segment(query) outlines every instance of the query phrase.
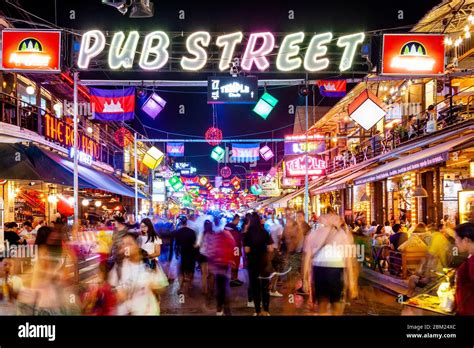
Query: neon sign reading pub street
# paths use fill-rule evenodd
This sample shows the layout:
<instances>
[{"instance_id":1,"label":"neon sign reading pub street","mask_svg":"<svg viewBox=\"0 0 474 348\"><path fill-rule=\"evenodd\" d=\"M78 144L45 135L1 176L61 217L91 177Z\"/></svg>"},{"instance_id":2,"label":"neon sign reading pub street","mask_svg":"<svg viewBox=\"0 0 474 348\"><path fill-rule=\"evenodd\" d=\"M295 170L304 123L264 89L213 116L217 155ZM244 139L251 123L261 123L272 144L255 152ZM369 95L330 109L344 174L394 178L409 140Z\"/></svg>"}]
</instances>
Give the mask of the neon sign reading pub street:
<instances>
[{"instance_id":1,"label":"neon sign reading pub street","mask_svg":"<svg viewBox=\"0 0 474 348\"><path fill-rule=\"evenodd\" d=\"M236 51L241 48L241 67L245 71L250 71L255 68L260 71L268 70L270 66L270 57L276 56L275 66L278 71L286 72L294 71L303 67L305 71L312 72L325 71L332 62L328 57L328 46L333 40L342 53L339 63L339 70L343 72L351 69L358 46L364 42L365 33L358 33L341 36L334 40L332 32L328 32L314 35L305 42L305 32L292 33L284 36L281 42L277 44L274 35L270 32L251 33L246 41L242 32L236 32L218 36L213 41L210 33L205 31L199 31L191 34L186 38L186 53L181 57L176 57L180 62L181 69L185 71L198 71L203 69L208 62L208 50L212 43L219 48L219 71L229 70L232 61L236 56L240 56ZM99 55L107 54L109 68L115 70L129 70L138 65L141 70L150 71L158 71L167 65L170 59L170 39L167 33L160 31L154 31L149 33L142 38L138 31L131 31L127 35L122 31L114 33L110 42L107 42L106 36L101 30L93 30L83 33L76 65L81 69L88 69L93 59L99 59ZM278 51L274 51L278 46Z\"/></svg>"}]
</instances>

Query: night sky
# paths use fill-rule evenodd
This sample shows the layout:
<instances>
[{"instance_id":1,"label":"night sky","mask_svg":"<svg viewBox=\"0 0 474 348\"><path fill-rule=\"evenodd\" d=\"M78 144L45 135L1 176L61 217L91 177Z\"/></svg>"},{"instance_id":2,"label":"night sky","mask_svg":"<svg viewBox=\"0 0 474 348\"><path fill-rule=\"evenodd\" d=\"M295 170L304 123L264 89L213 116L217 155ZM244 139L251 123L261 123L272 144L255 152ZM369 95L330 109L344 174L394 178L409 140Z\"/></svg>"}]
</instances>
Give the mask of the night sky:
<instances>
[{"instance_id":1,"label":"night sky","mask_svg":"<svg viewBox=\"0 0 474 348\"><path fill-rule=\"evenodd\" d=\"M152 0L156 6L154 18L132 19L119 13L115 8L101 4L101 0L84 0L76 1L57 0L57 10L53 0L19 0L20 4L30 12L60 26L80 30L102 29L112 31L146 30L185 31L205 30L210 32L257 31L288 32L302 31L307 32L320 32L349 33L412 26L429 10L440 2L435 0L365 1L247 1L176 1ZM166 137L166 132L202 136L208 127L212 126L212 108L206 102L206 89L191 88L185 89L161 88L157 91L168 102L165 110L154 120L145 115L139 115L139 120L135 120L132 125L150 137ZM288 105L304 105L304 99L298 96L298 87L286 87L267 90L280 101L266 121L253 113L249 105L221 105L217 107L218 125L223 131L225 137L268 131L268 133L258 135L259 139L272 137L271 130L288 126L284 129L273 133L274 138L291 133L295 116L288 114ZM168 74L150 72L146 74L107 72L81 72L80 77L84 79L94 78L103 79L125 78L134 79L207 79L206 75L183 72ZM186 158L198 167L199 174L216 174L216 163L208 157L212 146L205 144L186 145ZM7 16L22 18L15 9L2 2L0 6ZM333 105L338 99L322 99L316 91L316 105ZM305 78L302 74L279 74L279 78ZM269 169L269 165L259 160L259 170ZM185 20L178 19L179 10L185 10ZM184 115L178 113L179 105L184 105L186 111ZM287 19L289 10L294 10L294 20ZM75 19L71 20L69 16L71 10L75 10ZM335 76L311 75L314 79ZM403 19L398 18L399 10L403 11ZM409 29L397 29L401 33ZM260 78L269 77L256 74ZM170 138L181 136L169 135ZM159 129L161 133L150 128ZM33 21L39 21L32 16Z\"/></svg>"}]
</instances>

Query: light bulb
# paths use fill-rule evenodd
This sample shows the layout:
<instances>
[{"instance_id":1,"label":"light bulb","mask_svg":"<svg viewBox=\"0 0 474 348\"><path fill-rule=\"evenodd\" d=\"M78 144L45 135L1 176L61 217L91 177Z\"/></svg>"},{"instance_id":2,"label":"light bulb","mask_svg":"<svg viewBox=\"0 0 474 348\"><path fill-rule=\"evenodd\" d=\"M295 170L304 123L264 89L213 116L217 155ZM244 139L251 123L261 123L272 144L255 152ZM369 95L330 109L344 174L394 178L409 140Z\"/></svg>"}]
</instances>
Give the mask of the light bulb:
<instances>
[{"instance_id":1,"label":"light bulb","mask_svg":"<svg viewBox=\"0 0 474 348\"><path fill-rule=\"evenodd\" d=\"M57 195L51 194L50 196L49 194L47 199L49 203L56 203L58 200L56 196Z\"/></svg>"},{"instance_id":2,"label":"light bulb","mask_svg":"<svg viewBox=\"0 0 474 348\"><path fill-rule=\"evenodd\" d=\"M470 32L466 32L465 34L465 38L470 38L471 36Z\"/></svg>"},{"instance_id":3,"label":"light bulb","mask_svg":"<svg viewBox=\"0 0 474 348\"><path fill-rule=\"evenodd\" d=\"M464 30L465 32L469 32L470 31L470 27L467 25L465 25Z\"/></svg>"},{"instance_id":4,"label":"light bulb","mask_svg":"<svg viewBox=\"0 0 474 348\"><path fill-rule=\"evenodd\" d=\"M87 127L87 131L90 135L93 131L92 127Z\"/></svg>"},{"instance_id":5,"label":"light bulb","mask_svg":"<svg viewBox=\"0 0 474 348\"><path fill-rule=\"evenodd\" d=\"M28 95L32 95L35 94L35 88L32 86L27 86L26 88L26 92Z\"/></svg>"},{"instance_id":6,"label":"light bulb","mask_svg":"<svg viewBox=\"0 0 474 348\"><path fill-rule=\"evenodd\" d=\"M82 201L82 205L85 206L89 206L90 202L88 199L83 199Z\"/></svg>"},{"instance_id":7,"label":"light bulb","mask_svg":"<svg viewBox=\"0 0 474 348\"><path fill-rule=\"evenodd\" d=\"M95 206L98 208L102 206L102 202L100 200L96 200L98 201L95 201Z\"/></svg>"}]
</instances>

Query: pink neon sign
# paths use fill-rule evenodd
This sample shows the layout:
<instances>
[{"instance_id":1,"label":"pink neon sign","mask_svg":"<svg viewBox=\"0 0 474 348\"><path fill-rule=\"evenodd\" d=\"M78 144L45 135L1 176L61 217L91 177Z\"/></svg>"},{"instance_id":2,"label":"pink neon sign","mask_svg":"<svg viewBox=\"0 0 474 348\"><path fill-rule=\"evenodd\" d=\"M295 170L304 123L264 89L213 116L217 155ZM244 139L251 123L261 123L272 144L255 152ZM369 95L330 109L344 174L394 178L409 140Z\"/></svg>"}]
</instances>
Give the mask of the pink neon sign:
<instances>
[{"instance_id":1,"label":"pink neon sign","mask_svg":"<svg viewBox=\"0 0 474 348\"><path fill-rule=\"evenodd\" d=\"M292 159L285 161L285 177L293 177L302 176L306 175L306 156L302 155ZM308 156L308 176L321 176L325 174L326 162L313 156Z\"/></svg>"}]
</instances>

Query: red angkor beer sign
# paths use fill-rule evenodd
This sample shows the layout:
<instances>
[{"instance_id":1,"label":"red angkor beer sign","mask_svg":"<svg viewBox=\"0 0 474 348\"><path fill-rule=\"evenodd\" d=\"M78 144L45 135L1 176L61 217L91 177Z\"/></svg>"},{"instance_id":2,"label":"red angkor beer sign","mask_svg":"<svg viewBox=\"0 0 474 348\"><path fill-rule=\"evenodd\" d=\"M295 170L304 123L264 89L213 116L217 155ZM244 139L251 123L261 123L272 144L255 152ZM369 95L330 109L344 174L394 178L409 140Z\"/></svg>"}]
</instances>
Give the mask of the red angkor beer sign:
<instances>
[{"instance_id":1,"label":"red angkor beer sign","mask_svg":"<svg viewBox=\"0 0 474 348\"><path fill-rule=\"evenodd\" d=\"M306 175L306 154L301 156L293 157L285 161L285 177L297 177ZM326 162L323 160L314 156L308 155L308 175L313 177L316 176L321 176L325 174Z\"/></svg>"},{"instance_id":2,"label":"red angkor beer sign","mask_svg":"<svg viewBox=\"0 0 474 348\"><path fill-rule=\"evenodd\" d=\"M52 30L9 30L2 30L2 61L1 68L4 70L36 72L60 72L61 32Z\"/></svg>"},{"instance_id":3,"label":"red angkor beer sign","mask_svg":"<svg viewBox=\"0 0 474 348\"><path fill-rule=\"evenodd\" d=\"M440 75L444 73L445 50L444 39L444 35L436 34L384 34L383 40L382 74L389 75Z\"/></svg>"}]
</instances>

